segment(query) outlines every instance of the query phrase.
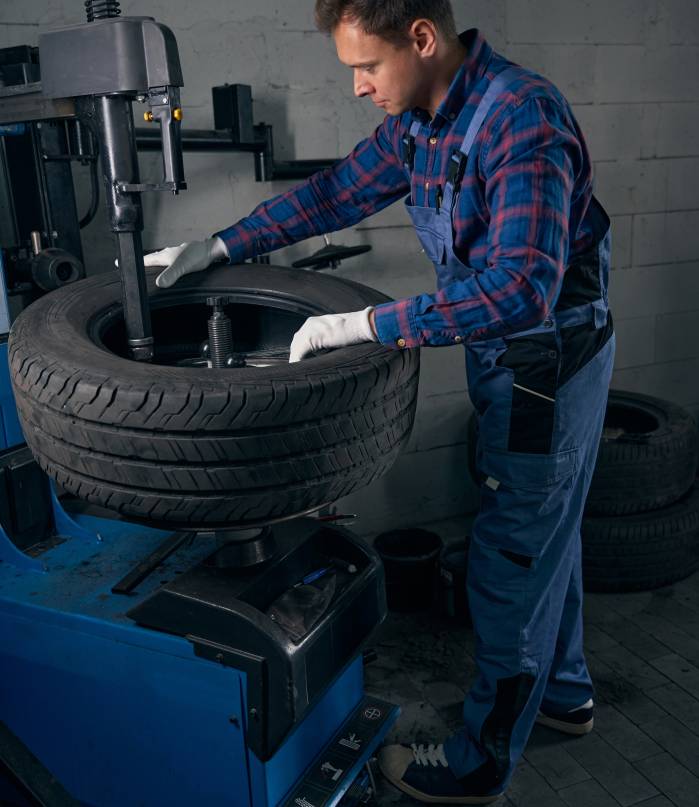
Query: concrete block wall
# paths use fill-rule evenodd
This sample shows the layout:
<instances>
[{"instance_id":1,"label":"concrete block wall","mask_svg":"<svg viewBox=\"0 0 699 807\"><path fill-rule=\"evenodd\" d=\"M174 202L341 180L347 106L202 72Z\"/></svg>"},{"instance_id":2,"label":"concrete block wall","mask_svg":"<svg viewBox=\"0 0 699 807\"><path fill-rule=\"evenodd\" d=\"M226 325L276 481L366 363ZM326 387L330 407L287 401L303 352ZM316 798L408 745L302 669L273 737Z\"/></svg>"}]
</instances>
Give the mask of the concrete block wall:
<instances>
[{"instance_id":1,"label":"concrete block wall","mask_svg":"<svg viewBox=\"0 0 699 807\"><path fill-rule=\"evenodd\" d=\"M460 28L479 26L496 50L552 79L569 99L584 130L595 166L597 194L613 218L614 262L610 291L619 336L614 385L673 399L699 412L699 83L699 4L694 0L459 0L454 5ZM351 72L337 61L332 42L314 31L311 0L203 0L196 4L178 0L124 0L123 14L149 14L172 28L178 40L185 82L182 95L186 126L209 129L213 124L209 87L226 82L252 84L255 119L273 124L276 153L281 160L343 156L379 122L381 113L367 101L353 98ZM416 426L408 447L385 478L337 507L361 512L361 533L453 515L474 509L477 496L466 471L466 422L469 412L461 348L422 350L423 369ZM175 198L146 196L144 246L153 248L205 236L247 214L258 202L286 189L288 183L254 183L252 157L238 154L207 155L187 153L184 160L190 190ZM399 204L332 238L340 244L372 244L372 252L344 264L337 272L398 297L433 288L433 273ZM0 46L36 42L39 30L83 20L80 0L4 0L0 6ZM112 267L113 243L102 214L84 232L89 272L104 271ZM321 247L320 238L276 252L272 262L286 264ZM143 177L156 178L160 170L156 156L143 154ZM87 206L85 178L76 170L80 210Z\"/></svg>"}]
</instances>

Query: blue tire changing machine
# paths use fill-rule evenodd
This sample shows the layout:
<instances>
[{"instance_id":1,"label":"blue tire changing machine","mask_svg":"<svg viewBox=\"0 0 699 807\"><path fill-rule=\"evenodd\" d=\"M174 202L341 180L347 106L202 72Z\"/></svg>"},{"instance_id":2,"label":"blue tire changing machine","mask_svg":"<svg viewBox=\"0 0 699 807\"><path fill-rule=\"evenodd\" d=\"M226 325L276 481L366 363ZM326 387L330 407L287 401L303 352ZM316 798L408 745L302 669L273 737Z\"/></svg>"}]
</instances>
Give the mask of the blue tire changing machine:
<instances>
[{"instance_id":1,"label":"blue tire changing machine","mask_svg":"<svg viewBox=\"0 0 699 807\"><path fill-rule=\"evenodd\" d=\"M158 564L171 534L117 519L66 513L47 478L25 454L11 450L23 441L8 380L6 336L0 364L3 440L10 462L0 469L7 512L0 533L0 720L80 804L113 807L132 805L229 805L236 807L327 807L359 804L370 790L368 761L399 714L397 707L364 694L362 646L386 614L382 561L370 547L342 527L329 527L313 518L300 518L271 527L278 550L272 560L254 567L220 569L208 562L218 548L215 536L203 534L192 540L174 533L177 549ZM296 642L265 612L275 598L325 562L329 555L357 572L338 572L337 592L329 607L308 633ZM144 556L151 556L152 573L135 585ZM14 803L0 788L0 803Z\"/></svg>"},{"instance_id":2,"label":"blue tire changing machine","mask_svg":"<svg viewBox=\"0 0 699 807\"><path fill-rule=\"evenodd\" d=\"M349 531L317 518L301 517L263 527L249 542L253 550L262 540L268 550L262 563L235 563L215 532L171 532L73 508L69 513L24 446L9 379L7 346L10 318L0 251L0 727L0 803L130 807L134 805L230 805L234 807L350 807L364 802L373 789L368 761L398 716L398 707L364 694L362 649L386 614L383 570L377 553ZM334 587L312 619L302 608L292 615L293 630L275 615L274 606L321 570L331 568ZM143 50L148 17L93 22L127 26L136 32L132 46ZM89 65L85 47L62 47L59 35L55 58L71 55ZM40 797L35 783L42 777L53 797ZM163 146L175 151L175 139L163 129ZM0 136L20 133L21 126L0 128ZM50 58L53 38L38 50ZM104 59L104 41L98 42L98 59ZM126 53L121 65L138 63Z\"/></svg>"},{"instance_id":3,"label":"blue tire changing machine","mask_svg":"<svg viewBox=\"0 0 699 807\"><path fill-rule=\"evenodd\" d=\"M382 564L373 549L345 529L306 516L269 527L278 550L271 560L253 567L220 568L210 561L219 548L214 534L174 534L112 518L66 513L52 486L21 446L22 437L14 406L7 365L7 309L3 288L0 318L6 334L0 348L0 390L4 463L0 467L0 614L0 720L76 801L71 803L110 807L133 805L230 805L236 807L326 807L359 804L370 789L370 769L365 765L397 717L399 708L364 694L362 646L386 614ZM310 630L295 642L266 612L271 602L310 573L337 560L337 588L332 602ZM13 804L12 793L0 789L0 803Z\"/></svg>"}]
</instances>

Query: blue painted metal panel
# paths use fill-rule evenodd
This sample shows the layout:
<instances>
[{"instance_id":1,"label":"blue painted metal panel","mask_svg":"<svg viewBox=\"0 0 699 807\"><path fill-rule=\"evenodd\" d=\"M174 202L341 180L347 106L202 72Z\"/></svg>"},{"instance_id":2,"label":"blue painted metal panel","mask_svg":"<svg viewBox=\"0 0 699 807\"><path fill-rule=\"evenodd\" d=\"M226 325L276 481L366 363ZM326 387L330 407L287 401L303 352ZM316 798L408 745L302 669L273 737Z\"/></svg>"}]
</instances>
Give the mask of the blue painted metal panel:
<instances>
[{"instance_id":1,"label":"blue painted metal panel","mask_svg":"<svg viewBox=\"0 0 699 807\"><path fill-rule=\"evenodd\" d=\"M8 346L6 342L0 344L0 414L2 418L2 432L0 436L1 448L7 448L19 445L25 442L18 418L15 401L11 386L8 361Z\"/></svg>"},{"instance_id":2,"label":"blue painted metal panel","mask_svg":"<svg viewBox=\"0 0 699 807\"><path fill-rule=\"evenodd\" d=\"M0 449L12 447L25 441L20 427L11 386L8 362L8 349L7 342L3 341L0 346ZM0 338L10 332L9 306L7 300L2 251L0 249Z\"/></svg>"},{"instance_id":3,"label":"blue painted metal panel","mask_svg":"<svg viewBox=\"0 0 699 807\"><path fill-rule=\"evenodd\" d=\"M14 136L24 134L26 126L23 122L18 124L10 124L0 125L0 136Z\"/></svg>"},{"instance_id":4,"label":"blue painted metal panel","mask_svg":"<svg viewBox=\"0 0 699 807\"><path fill-rule=\"evenodd\" d=\"M250 805L241 716L240 677L237 672L194 657L187 659L132 645L127 639L116 641L81 632L78 619L61 627L43 622L35 610L25 618L0 612L0 667L3 671L3 685L0 691L0 712L4 721L74 796L86 804L113 807L142 804L157 805L229 804L244 807ZM178 640L191 655L192 649L185 640Z\"/></svg>"}]
</instances>

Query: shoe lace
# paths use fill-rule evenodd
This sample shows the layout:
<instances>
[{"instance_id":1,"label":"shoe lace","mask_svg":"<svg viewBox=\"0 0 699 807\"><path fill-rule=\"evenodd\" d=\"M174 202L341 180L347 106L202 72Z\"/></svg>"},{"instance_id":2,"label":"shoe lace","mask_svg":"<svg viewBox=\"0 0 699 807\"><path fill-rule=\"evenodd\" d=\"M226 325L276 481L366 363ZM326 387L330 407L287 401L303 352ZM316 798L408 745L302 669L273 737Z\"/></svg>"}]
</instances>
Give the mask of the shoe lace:
<instances>
[{"instance_id":1,"label":"shoe lace","mask_svg":"<svg viewBox=\"0 0 699 807\"><path fill-rule=\"evenodd\" d=\"M444 752L443 744L436 745L432 744L418 744L412 743L411 748L413 752L415 761L418 765L423 766L430 765L434 767L440 764L444 767L448 767L448 763L445 757Z\"/></svg>"}]
</instances>

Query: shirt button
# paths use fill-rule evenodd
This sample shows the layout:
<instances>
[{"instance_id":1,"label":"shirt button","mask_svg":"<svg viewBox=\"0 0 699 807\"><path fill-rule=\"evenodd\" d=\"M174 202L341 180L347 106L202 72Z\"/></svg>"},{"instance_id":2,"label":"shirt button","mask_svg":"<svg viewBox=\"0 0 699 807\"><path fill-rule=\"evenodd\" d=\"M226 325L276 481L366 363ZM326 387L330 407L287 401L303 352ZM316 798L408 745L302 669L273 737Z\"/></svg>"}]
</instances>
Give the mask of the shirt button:
<instances>
[{"instance_id":1,"label":"shirt button","mask_svg":"<svg viewBox=\"0 0 699 807\"><path fill-rule=\"evenodd\" d=\"M426 191L429 190L430 183L428 182L430 181L426 181L424 185L424 188Z\"/></svg>"},{"instance_id":2,"label":"shirt button","mask_svg":"<svg viewBox=\"0 0 699 807\"><path fill-rule=\"evenodd\" d=\"M456 116L457 115L453 112L449 113L449 118L450 120L454 120Z\"/></svg>"},{"instance_id":3,"label":"shirt button","mask_svg":"<svg viewBox=\"0 0 699 807\"><path fill-rule=\"evenodd\" d=\"M462 337L459 335L458 335L454 337L454 342L457 343L461 343L462 341Z\"/></svg>"},{"instance_id":4,"label":"shirt button","mask_svg":"<svg viewBox=\"0 0 699 807\"><path fill-rule=\"evenodd\" d=\"M438 138L434 136L430 137L429 141L431 145L435 145L438 141Z\"/></svg>"},{"instance_id":5,"label":"shirt button","mask_svg":"<svg viewBox=\"0 0 699 807\"><path fill-rule=\"evenodd\" d=\"M396 340L396 345L400 348L404 348L406 345L406 340L401 337Z\"/></svg>"},{"instance_id":6,"label":"shirt button","mask_svg":"<svg viewBox=\"0 0 699 807\"><path fill-rule=\"evenodd\" d=\"M543 323L544 326L548 328L552 327L553 326L553 322L552 319L548 318L546 318Z\"/></svg>"}]
</instances>

